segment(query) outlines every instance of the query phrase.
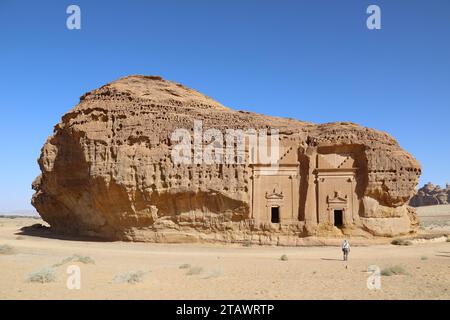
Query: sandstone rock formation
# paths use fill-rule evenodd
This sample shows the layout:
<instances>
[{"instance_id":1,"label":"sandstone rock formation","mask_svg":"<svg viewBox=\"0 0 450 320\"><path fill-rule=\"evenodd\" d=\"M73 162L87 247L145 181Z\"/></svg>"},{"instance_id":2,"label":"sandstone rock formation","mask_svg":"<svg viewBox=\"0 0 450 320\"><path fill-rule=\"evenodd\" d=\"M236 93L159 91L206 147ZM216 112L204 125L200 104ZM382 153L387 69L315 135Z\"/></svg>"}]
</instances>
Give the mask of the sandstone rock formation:
<instances>
[{"instance_id":1,"label":"sandstone rock formation","mask_svg":"<svg viewBox=\"0 0 450 320\"><path fill-rule=\"evenodd\" d=\"M240 111L230 109L194 90L155 76L129 76L105 85L82 96L78 105L64 116L43 147L39 162L42 173L33 183L34 193L32 203L45 221L56 231L79 235L89 235L121 240L167 242L210 241L225 242L251 241L262 244L295 245L301 243L301 237L314 235L321 236L357 235L364 236L393 236L414 232L418 223L414 210L407 205L414 193L421 170L419 163L388 134L347 122L316 124ZM176 129L183 128L194 134L194 120L201 120L204 129L213 127L223 133L228 129L279 129L279 158L275 172L272 166L248 163L240 164L175 164L171 156L174 146L171 136ZM251 150L246 147L244 152L247 157Z\"/></svg>"},{"instance_id":2,"label":"sandstone rock formation","mask_svg":"<svg viewBox=\"0 0 450 320\"><path fill-rule=\"evenodd\" d=\"M410 206L416 207L432 205L449 204L450 202L450 186L448 183L445 189L440 187L439 185L434 186L431 182L426 184L418 190L417 194L413 196L413 197L410 201Z\"/></svg>"}]
</instances>

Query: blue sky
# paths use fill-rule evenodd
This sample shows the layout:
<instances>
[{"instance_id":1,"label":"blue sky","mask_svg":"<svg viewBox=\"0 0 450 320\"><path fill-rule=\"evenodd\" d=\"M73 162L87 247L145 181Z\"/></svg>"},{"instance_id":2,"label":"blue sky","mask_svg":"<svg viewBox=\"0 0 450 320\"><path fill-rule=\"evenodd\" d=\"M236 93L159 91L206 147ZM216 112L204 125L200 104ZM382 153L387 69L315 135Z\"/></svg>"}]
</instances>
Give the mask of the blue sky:
<instances>
[{"instance_id":1,"label":"blue sky","mask_svg":"<svg viewBox=\"0 0 450 320\"><path fill-rule=\"evenodd\" d=\"M450 0L422 0L370 1L354 0L266 1L262 0L218 1L40 1L0 0L0 133L1 145L0 168L0 211L30 209L31 183L39 173L37 162L41 147L63 114L75 105L82 94L117 78L131 74L159 75L194 88L233 108L315 122L350 121L389 132L423 164L422 183L429 181L442 184L450 180L449 164L450 160ZM382 14L382 30L368 30L366 26L366 8L371 4L379 4ZM66 25L66 7L75 3L81 7L81 30L67 30Z\"/></svg>"}]
</instances>

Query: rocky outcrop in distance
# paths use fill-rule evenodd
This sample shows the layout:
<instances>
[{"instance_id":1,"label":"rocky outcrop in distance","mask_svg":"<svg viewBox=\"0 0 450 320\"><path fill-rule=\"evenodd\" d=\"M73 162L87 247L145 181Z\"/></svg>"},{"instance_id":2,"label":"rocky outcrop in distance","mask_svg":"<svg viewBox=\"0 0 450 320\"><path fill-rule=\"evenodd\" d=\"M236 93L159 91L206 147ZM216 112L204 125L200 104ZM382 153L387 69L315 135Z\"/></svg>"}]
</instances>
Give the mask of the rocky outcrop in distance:
<instances>
[{"instance_id":1,"label":"rocky outcrop in distance","mask_svg":"<svg viewBox=\"0 0 450 320\"><path fill-rule=\"evenodd\" d=\"M450 203L450 184L447 183L445 188L441 188L439 185L435 185L430 182L419 189L417 193L413 197L410 201L410 206L417 207L433 205L441 205Z\"/></svg>"}]
</instances>

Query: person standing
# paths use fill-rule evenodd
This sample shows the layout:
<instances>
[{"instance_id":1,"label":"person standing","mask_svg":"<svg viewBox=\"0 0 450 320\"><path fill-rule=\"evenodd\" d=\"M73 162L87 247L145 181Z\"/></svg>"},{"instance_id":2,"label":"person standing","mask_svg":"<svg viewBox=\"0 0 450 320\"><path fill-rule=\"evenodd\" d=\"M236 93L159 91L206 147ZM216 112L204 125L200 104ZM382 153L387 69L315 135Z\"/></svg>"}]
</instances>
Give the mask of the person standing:
<instances>
[{"instance_id":1,"label":"person standing","mask_svg":"<svg viewBox=\"0 0 450 320\"><path fill-rule=\"evenodd\" d=\"M343 258L344 261L346 261L348 260L348 256L350 251L350 245L348 241L348 240L345 239L342 244Z\"/></svg>"}]
</instances>

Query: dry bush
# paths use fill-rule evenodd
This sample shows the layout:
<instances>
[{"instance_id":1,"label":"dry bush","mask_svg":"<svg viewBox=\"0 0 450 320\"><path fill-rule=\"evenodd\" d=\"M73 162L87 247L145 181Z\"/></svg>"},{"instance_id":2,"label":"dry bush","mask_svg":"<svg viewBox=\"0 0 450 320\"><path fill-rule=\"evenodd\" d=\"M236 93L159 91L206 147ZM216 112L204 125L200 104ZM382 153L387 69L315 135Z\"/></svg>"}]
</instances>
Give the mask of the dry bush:
<instances>
[{"instance_id":1,"label":"dry bush","mask_svg":"<svg viewBox=\"0 0 450 320\"><path fill-rule=\"evenodd\" d=\"M56 274L54 269L52 268L46 267L29 274L28 278L28 282L39 283L43 283L54 282L56 279Z\"/></svg>"},{"instance_id":2,"label":"dry bush","mask_svg":"<svg viewBox=\"0 0 450 320\"><path fill-rule=\"evenodd\" d=\"M403 267L396 265L398 266L393 266L385 268L381 270L381 275L385 276L402 275L406 275L408 274Z\"/></svg>"},{"instance_id":3,"label":"dry bush","mask_svg":"<svg viewBox=\"0 0 450 320\"><path fill-rule=\"evenodd\" d=\"M216 278L224 274L222 266L218 268L213 270L209 272L208 273L203 279Z\"/></svg>"},{"instance_id":4,"label":"dry bush","mask_svg":"<svg viewBox=\"0 0 450 320\"><path fill-rule=\"evenodd\" d=\"M202 267L194 266L192 267L190 267L186 274L187 275L197 275L203 273L203 271L204 271Z\"/></svg>"},{"instance_id":5,"label":"dry bush","mask_svg":"<svg viewBox=\"0 0 450 320\"><path fill-rule=\"evenodd\" d=\"M9 245L5 244L4 245L0 245L0 254L2 255L6 255L13 254L15 251L13 247Z\"/></svg>"},{"instance_id":6,"label":"dry bush","mask_svg":"<svg viewBox=\"0 0 450 320\"><path fill-rule=\"evenodd\" d=\"M251 247L252 245L252 244L251 240L244 240L242 244L242 246L247 247Z\"/></svg>"},{"instance_id":7,"label":"dry bush","mask_svg":"<svg viewBox=\"0 0 450 320\"><path fill-rule=\"evenodd\" d=\"M393 240L392 240L391 244L395 245L408 246L412 245L413 244L410 240L402 239L395 239Z\"/></svg>"},{"instance_id":8,"label":"dry bush","mask_svg":"<svg viewBox=\"0 0 450 320\"><path fill-rule=\"evenodd\" d=\"M113 282L118 283L124 283L135 284L143 281L143 278L145 274L145 272L141 271L137 271L133 272L130 272L124 273L117 275L113 278Z\"/></svg>"},{"instance_id":9,"label":"dry bush","mask_svg":"<svg viewBox=\"0 0 450 320\"><path fill-rule=\"evenodd\" d=\"M60 262L53 265L53 267L58 267L70 262L79 262L85 264L95 264L95 261L91 258L88 256L83 256L78 254L74 254L73 256L65 258Z\"/></svg>"}]
</instances>

